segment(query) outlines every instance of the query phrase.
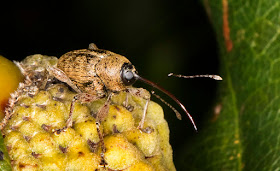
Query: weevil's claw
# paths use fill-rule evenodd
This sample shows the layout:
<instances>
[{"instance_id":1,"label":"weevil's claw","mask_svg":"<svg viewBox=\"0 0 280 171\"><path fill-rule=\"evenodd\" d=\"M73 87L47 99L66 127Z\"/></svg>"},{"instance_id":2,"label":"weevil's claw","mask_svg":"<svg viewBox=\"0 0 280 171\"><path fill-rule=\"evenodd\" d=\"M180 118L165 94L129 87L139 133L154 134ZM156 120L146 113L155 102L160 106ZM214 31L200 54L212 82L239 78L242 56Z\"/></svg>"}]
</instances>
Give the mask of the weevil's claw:
<instances>
[{"instance_id":1,"label":"weevil's claw","mask_svg":"<svg viewBox=\"0 0 280 171\"><path fill-rule=\"evenodd\" d=\"M154 129L148 126L149 127L143 128L138 128L137 126L137 130L138 129L142 132L149 134L155 131L154 130Z\"/></svg>"},{"instance_id":2,"label":"weevil's claw","mask_svg":"<svg viewBox=\"0 0 280 171\"><path fill-rule=\"evenodd\" d=\"M58 135L62 132L65 132L67 128L68 127L62 127L64 128L58 129L53 130L53 133L57 135Z\"/></svg>"}]
</instances>

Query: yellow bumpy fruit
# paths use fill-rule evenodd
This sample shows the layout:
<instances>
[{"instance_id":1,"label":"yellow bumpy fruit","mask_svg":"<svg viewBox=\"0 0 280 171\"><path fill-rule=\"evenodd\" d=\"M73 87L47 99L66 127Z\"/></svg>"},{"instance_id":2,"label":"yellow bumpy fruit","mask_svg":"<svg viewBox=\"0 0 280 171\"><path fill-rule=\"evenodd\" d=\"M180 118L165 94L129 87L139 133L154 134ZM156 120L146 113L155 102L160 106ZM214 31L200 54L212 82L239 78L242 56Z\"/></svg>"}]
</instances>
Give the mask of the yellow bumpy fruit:
<instances>
[{"instance_id":1,"label":"yellow bumpy fruit","mask_svg":"<svg viewBox=\"0 0 280 171\"><path fill-rule=\"evenodd\" d=\"M18 88L19 81L20 83L23 79L24 78L19 69L14 63L7 59L2 56L0 56L0 99L0 119L1 121L4 116L4 109L8 102L8 100L10 97L10 93L11 93L16 90L17 86Z\"/></svg>"},{"instance_id":2,"label":"yellow bumpy fruit","mask_svg":"<svg viewBox=\"0 0 280 171\"><path fill-rule=\"evenodd\" d=\"M104 140L105 150L104 157L106 164L105 169L101 164L101 145L95 122L97 111L104 105L106 98L89 103L75 103L73 115L73 126L60 134L54 133L54 130L64 127L69 116L70 105L73 98L76 93L72 91L64 84L47 75L45 63L54 65L57 58L39 55L30 56L21 63L21 67L26 68L28 79L36 82L37 78L38 83L28 82L28 89L24 89L18 93L17 101L14 105L12 111L12 116L3 130L5 144L8 150L13 170L97 170L150 171L170 171L175 170L172 157L172 149L169 143L169 131L167 123L164 119L163 110L157 103L150 102L148 108L144 126L145 131L140 131L137 127L142 116L145 103L144 99L130 95L128 99L129 108L126 108L122 105L126 98L126 93L122 92L113 96L107 117L101 124L100 129L104 136Z\"/></svg>"}]
</instances>

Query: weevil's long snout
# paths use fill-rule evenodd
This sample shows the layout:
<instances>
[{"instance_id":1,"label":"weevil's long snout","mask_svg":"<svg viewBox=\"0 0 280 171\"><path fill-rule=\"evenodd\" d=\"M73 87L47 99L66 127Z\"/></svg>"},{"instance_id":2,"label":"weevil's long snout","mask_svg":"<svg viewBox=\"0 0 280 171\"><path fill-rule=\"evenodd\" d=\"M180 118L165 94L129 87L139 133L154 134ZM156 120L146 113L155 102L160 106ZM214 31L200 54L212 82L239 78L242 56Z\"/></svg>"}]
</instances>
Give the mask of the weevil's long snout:
<instances>
[{"instance_id":1,"label":"weevil's long snout","mask_svg":"<svg viewBox=\"0 0 280 171\"><path fill-rule=\"evenodd\" d=\"M184 111L187 115L192 123L195 130L197 131L197 128L195 123L192 117L189 112L188 112L183 104L171 93L165 89L155 83L140 76L135 73L134 72L134 77L138 80L139 80L147 84L148 84L164 93L174 100Z\"/></svg>"}]
</instances>

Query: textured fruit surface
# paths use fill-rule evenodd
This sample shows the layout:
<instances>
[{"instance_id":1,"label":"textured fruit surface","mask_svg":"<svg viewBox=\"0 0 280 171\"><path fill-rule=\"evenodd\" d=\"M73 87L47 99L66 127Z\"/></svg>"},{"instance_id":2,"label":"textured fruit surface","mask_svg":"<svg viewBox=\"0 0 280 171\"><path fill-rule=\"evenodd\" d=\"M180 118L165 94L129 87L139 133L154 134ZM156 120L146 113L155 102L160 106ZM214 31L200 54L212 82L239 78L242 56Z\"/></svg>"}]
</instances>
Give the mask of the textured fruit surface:
<instances>
[{"instance_id":1,"label":"textured fruit surface","mask_svg":"<svg viewBox=\"0 0 280 171\"><path fill-rule=\"evenodd\" d=\"M17 89L19 82L23 81L23 77L19 69L14 63L7 59L2 56L0 56L0 99L0 121L4 116L4 109L7 103L11 93Z\"/></svg>"},{"instance_id":2,"label":"textured fruit surface","mask_svg":"<svg viewBox=\"0 0 280 171\"><path fill-rule=\"evenodd\" d=\"M97 131L95 121L96 115L98 111L104 104L106 99L103 99L89 103L75 103L73 115L73 126L60 134L54 133L54 130L64 127L68 118L71 101L76 93L72 91L64 84L57 82L46 83L46 87L42 89L44 83L32 84L28 88L33 92L23 91L19 94L18 100L13 107L11 118L3 131L4 135L4 142L7 147L11 160L13 170L128 170L132 171L141 170L175 170L172 157L172 149L169 143L169 131L167 123L164 119L163 110L159 105L153 102L149 103L143 131L140 131L137 127L142 116L144 107L146 100L129 95L123 92L113 96L107 117L101 124L101 130L104 136L104 143L106 151L104 155L104 159L107 164L105 168L101 165L101 149L100 140ZM54 63L55 59L39 55L34 55L23 61L22 65L32 72L29 76L34 82L33 77L42 81L42 78L50 78L45 75L45 62L39 62L42 60L51 59ZM124 107L123 103L128 96L128 101L129 107ZM41 87L34 93L32 86L37 86ZM29 66L32 62L33 66Z\"/></svg>"}]
</instances>

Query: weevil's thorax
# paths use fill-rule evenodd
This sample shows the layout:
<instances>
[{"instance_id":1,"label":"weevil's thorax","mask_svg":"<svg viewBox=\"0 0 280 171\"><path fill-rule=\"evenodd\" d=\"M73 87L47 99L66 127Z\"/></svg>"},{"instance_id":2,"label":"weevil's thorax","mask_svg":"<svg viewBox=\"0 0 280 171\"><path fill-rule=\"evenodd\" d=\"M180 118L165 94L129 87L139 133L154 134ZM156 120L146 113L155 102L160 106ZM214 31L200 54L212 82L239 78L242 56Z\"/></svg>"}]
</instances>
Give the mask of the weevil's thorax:
<instances>
[{"instance_id":1,"label":"weevil's thorax","mask_svg":"<svg viewBox=\"0 0 280 171\"><path fill-rule=\"evenodd\" d=\"M108 55L100 60L97 64L95 68L96 73L100 79L101 79L105 86L107 90L115 92L122 91L126 89L126 86L123 81L121 77L122 71L124 66L127 65L129 65L133 68L131 69L133 72L137 72L136 71L134 67L128 59L121 55L108 51L105 52L108 54Z\"/></svg>"}]
</instances>

